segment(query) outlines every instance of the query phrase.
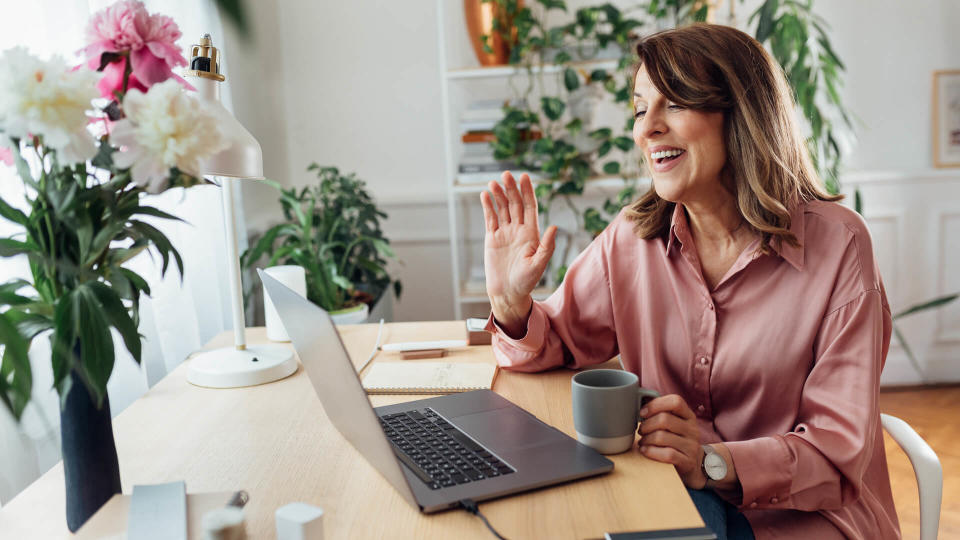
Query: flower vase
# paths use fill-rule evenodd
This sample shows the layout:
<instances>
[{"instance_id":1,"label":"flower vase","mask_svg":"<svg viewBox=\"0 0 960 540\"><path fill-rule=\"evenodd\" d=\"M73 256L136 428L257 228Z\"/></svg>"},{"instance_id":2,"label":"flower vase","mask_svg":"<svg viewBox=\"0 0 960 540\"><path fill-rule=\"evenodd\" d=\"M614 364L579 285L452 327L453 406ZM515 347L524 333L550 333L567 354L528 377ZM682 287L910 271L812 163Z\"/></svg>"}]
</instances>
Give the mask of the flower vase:
<instances>
[{"instance_id":1,"label":"flower vase","mask_svg":"<svg viewBox=\"0 0 960 540\"><path fill-rule=\"evenodd\" d=\"M115 494L121 493L119 467L108 398L104 397L103 406L99 409L75 369L71 374L72 385L63 404L61 420L62 453L65 485L67 526L74 533Z\"/></svg>"}]
</instances>

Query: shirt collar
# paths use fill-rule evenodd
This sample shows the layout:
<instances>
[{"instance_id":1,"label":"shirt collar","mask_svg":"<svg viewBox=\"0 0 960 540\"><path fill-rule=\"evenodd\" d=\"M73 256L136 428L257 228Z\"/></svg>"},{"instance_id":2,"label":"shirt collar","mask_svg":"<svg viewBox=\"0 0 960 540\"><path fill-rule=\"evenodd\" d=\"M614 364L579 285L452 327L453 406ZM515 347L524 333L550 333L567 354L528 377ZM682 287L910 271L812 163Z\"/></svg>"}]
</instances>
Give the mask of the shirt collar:
<instances>
[{"instance_id":1,"label":"shirt collar","mask_svg":"<svg viewBox=\"0 0 960 540\"><path fill-rule=\"evenodd\" d=\"M786 242L780 242L778 247L772 236L768 243L780 256L791 264L798 270L802 270L804 265L805 225L804 214L807 204L802 201L793 206L791 213L791 222L789 230L796 238L800 246L794 246Z\"/></svg>"},{"instance_id":2,"label":"shirt collar","mask_svg":"<svg viewBox=\"0 0 960 540\"><path fill-rule=\"evenodd\" d=\"M803 270L804 260L804 212L806 204L802 202L793 206L791 213L791 224L789 229L801 245L797 246L784 242L778 247L771 237L768 245L785 260L799 270ZM676 241L682 244L690 238L689 224L682 204L675 204L670 226L666 250L668 254Z\"/></svg>"}]
</instances>

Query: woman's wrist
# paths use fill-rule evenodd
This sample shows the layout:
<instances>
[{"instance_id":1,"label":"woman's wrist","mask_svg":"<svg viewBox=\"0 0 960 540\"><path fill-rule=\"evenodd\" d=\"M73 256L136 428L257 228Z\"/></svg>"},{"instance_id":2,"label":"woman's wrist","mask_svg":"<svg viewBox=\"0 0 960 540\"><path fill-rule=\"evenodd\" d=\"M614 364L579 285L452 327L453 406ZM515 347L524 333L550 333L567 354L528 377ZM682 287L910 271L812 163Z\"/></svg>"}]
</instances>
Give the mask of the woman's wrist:
<instances>
[{"instance_id":1,"label":"woman's wrist","mask_svg":"<svg viewBox=\"0 0 960 540\"><path fill-rule=\"evenodd\" d=\"M512 338L517 339L521 338L525 335L527 323L532 307L532 296L528 295L524 298L519 300L510 300L500 297L490 297L491 307L496 322L505 333Z\"/></svg>"}]
</instances>

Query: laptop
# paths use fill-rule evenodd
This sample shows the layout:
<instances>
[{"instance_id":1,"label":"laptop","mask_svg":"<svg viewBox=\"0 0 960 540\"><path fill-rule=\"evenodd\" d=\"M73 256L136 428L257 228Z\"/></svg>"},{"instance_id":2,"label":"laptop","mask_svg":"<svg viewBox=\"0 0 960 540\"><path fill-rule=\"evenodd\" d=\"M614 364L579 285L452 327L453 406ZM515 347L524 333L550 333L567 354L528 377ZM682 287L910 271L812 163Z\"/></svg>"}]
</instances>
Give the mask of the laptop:
<instances>
[{"instance_id":1,"label":"laptop","mask_svg":"<svg viewBox=\"0 0 960 540\"><path fill-rule=\"evenodd\" d=\"M540 421L533 415L492 391L484 390L454 394L373 408L329 314L262 271L257 270L328 417L336 428L354 447L400 494L407 502L426 514L458 507L461 500L472 499L477 502L605 473L613 470L613 462L558 430Z\"/></svg>"}]
</instances>

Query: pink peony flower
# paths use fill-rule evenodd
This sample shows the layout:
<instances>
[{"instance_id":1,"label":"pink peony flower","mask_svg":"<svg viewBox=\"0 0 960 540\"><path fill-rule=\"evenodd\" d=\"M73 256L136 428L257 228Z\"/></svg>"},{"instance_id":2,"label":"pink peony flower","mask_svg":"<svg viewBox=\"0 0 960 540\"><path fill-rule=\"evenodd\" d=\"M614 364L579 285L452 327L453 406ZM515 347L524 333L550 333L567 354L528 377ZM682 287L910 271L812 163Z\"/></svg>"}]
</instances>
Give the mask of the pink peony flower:
<instances>
[{"instance_id":1,"label":"pink peony flower","mask_svg":"<svg viewBox=\"0 0 960 540\"><path fill-rule=\"evenodd\" d=\"M0 164L4 164L8 166L14 166L14 159L13 154L11 149L6 147L0 146Z\"/></svg>"},{"instance_id":2,"label":"pink peony flower","mask_svg":"<svg viewBox=\"0 0 960 540\"><path fill-rule=\"evenodd\" d=\"M94 14L88 23L87 36L90 44L80 51L87 59L88 68L95 70L99 68L103 53L127 53L133 71L128 87L145 91L152 85L173 78L192 91L192 86L171 71L173 67L188 65L176 42L182 35L174 21L169 17L159 14L150 15L139 0L122 0ZM127 59L121 58L111 63L104 69L105 75L98 88L104 98L116 99L114 92L122 90L123 75Z\"/></svg>"}]
</instances>

